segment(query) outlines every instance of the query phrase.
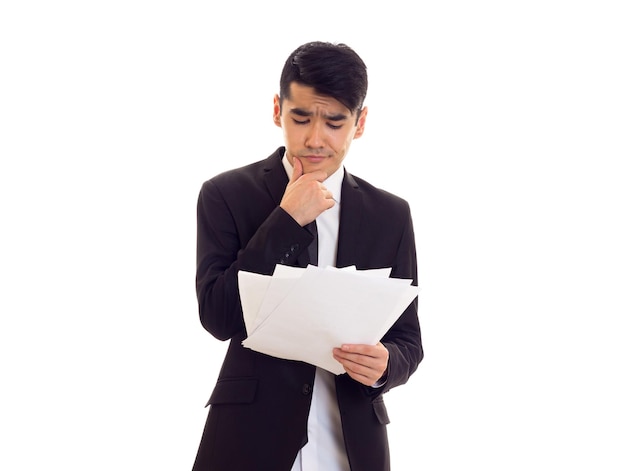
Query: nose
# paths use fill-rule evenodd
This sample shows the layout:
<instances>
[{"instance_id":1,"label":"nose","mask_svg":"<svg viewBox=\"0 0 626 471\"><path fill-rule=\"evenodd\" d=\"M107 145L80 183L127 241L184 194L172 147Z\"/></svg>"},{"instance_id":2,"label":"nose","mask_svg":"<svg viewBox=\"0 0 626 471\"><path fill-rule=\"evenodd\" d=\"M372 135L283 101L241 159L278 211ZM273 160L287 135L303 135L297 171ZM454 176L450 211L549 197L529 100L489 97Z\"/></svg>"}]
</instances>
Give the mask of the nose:
<instances>
[{"instance_id":1,"label":"nose","mask_svg":"<svg viewBox=\"0 0 626 471\"><path fill-rule=\"evenodd\" d=\"M306 137L305 146L309 148L322 148L324 145L323 132L322 125L324 124L318 121L313 121L308 128Z\"/></svg>"}]
</instances>

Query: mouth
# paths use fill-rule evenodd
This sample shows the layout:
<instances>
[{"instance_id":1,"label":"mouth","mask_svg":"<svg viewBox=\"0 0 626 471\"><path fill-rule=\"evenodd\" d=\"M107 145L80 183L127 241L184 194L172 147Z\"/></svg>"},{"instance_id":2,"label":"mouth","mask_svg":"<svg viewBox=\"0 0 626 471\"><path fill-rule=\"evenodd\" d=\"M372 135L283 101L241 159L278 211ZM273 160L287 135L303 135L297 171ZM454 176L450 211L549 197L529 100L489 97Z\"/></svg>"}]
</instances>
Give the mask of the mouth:
<instances>
[{"instance_id":1,"label":"mouth","mask_svg":"<svg viewBox=\"0 0 626 471\"><path fill-rule=\"evenodd\" d=\"M324 161L327 157L328 156L322 155L305 155L300 157L301 159L305 159L307 162L312 163L319 163Z\"/></svg>"}]
</instances>

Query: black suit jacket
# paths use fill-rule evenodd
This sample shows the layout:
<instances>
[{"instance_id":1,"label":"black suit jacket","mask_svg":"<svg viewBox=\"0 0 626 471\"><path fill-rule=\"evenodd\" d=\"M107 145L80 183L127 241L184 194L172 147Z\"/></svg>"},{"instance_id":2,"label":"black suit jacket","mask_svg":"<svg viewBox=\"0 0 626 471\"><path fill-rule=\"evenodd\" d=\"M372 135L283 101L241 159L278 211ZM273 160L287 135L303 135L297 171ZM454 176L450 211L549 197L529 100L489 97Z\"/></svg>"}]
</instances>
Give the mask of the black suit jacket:
<instances>
[{"instance_id":1,"label":"black suit jacket","mask_svg":"<svg viewBox=\"0 0 626 471\"><path fill-rule=\"evenodd\" d=\"M201 324L216 338L230 342L216 385L209 399L210 410L194 467L194 471L289 471L298 451L307 442L307 420L316 368L306 363L275 358L241 347L246 334L238 292L237 274L239 270L271 275L276 264L304 266L309 262L307 249L313 236L278 206L289 179L280 160L285 150L281 147L266 159L219 175L204 183L198 198L197 293ZM377 188L346 172L343 179L338 240L337 267L356 265L357 269L392 268L391 276L413 280L417 286L417 271L414 232L408 203L400 198ZM381 340L390 353L386 383L380 388L366 387L343 374L336 377L336 390L347 452L352 471L383 471L389 469L389 451L385 424L389 422L382 395L390 389L406 382L423 357L416 299Z\"/></svg>"}]
</instances>

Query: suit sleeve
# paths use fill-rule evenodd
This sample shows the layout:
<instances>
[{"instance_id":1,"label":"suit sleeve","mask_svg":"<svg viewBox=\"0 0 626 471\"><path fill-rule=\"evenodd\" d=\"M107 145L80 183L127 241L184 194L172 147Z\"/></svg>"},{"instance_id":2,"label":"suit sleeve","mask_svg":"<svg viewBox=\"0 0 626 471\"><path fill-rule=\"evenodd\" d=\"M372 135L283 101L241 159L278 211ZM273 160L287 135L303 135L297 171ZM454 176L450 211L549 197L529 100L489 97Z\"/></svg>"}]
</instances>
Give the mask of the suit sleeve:
<instances>
[{"instance_id":1,"label":"suit sleeve","mask_svg":"<svg viewBox=\"0 0 626 471\"><path fill-rule=\"evenodd\" d=\"M200 320L204 328L221 341L228 339L245 329L238 288L237 272L241 270L270 275L277 263L292 264L312 240L312 235L272 201L246 200L245 195L233 195L221 190L220 185L211 180L204 183L199 195L197 207L197 252L196 283Z\"/></svg>"},{"instance_id":2,"label":"suit sleeve","mask_svg":"<svg viewBox=\"0 0 626 471\"><path fill-rule=\"evenodd\" d=\"M420 327L418 317L418 300L416 297L386 334L381 341L389 351L389 358L386 382L383 387L374 390L376 394L381 394L399 385L406 383L411 375L415 372L423 357L423 352ZM407 215L396 255L396 263L392 270L391 276L399 278L412 279L412 284L417 286L418 282L417 275L417 264L415 242L412 220L407 204Z\"/></svg>"}]
</instances>

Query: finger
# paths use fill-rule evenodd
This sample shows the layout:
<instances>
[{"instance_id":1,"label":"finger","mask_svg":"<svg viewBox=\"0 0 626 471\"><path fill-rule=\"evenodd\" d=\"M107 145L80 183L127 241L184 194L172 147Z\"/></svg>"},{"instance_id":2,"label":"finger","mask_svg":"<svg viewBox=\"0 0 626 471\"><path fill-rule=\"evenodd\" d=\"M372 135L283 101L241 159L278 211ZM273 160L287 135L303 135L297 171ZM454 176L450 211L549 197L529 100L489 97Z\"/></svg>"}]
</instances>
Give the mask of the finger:
<instances>
[{"instance_id":1,"label":"finger","mask_svg":"<svg viewBox=\"0 0 626 471\"><path fill-rule=\"evenodd\" d=\"M350 377L366 385L370 386L376 382L378 375L377 371L358 363L353 362L349 360L345 360L340 362Z\"/></svg>"},{"instance_id":2,"label":"finger","mask_svg":"<svg viewBox=\"0 0 626 471\"><path fill-rule=\"evenodd\" d=\"M357 370L361 372L374 368L373 367L375 359L366 355L357 354L353 353L347 353L340 351L335 350L333 353L334 358L341 363L353 370Z\"/></svg>"},{"instance_id":3,"label":"finger","mask_svg":"<svg viewBox=\"0 0 626 471\"><path fill-rule=\"evenodd\" d=\"M349 362L354 365L358 365L374 371L378 374L383 372L387 368L388 360L388 353L382 344L379 344L382 349L373 346L361 345L344 345L339 349L333 349L333 355L340 363Z\"/></svg>"},{"instance_id":4,"label":"finger","mask_svg":"<svg viewBox=\"0 0 626 471\"><path fill-rule=\"evenodd\" d=\"M290 182L294 182L303 175L303 166L301 162L298 158L294 157L293 160L293 169L292 176Z\"/></svg>"},{"instance_id":5,"label":"finger","mask_svg":"<svg viewBox=\"0 0 626 471\"><path fill-rule=\"evenodd\" d=\"M377 353L376 346L363 344L345 344L341 346L341 352L352 353L362 355L370 357L376 357Z\"/></svg>"}]
</instances>

